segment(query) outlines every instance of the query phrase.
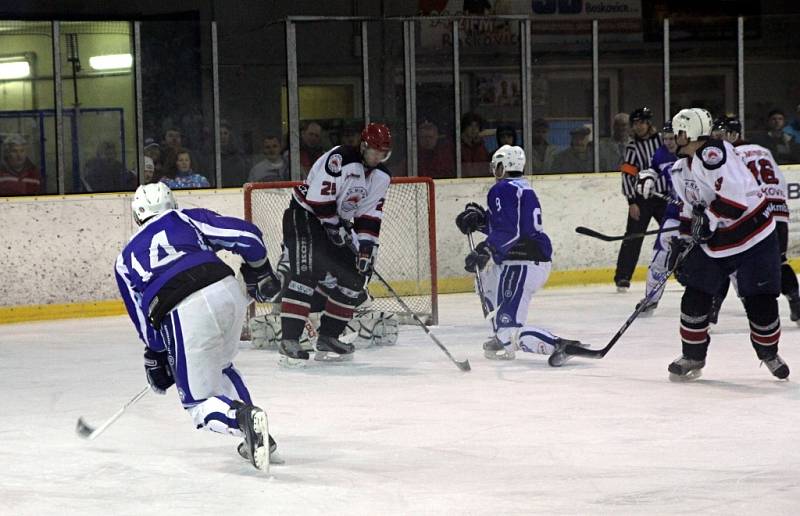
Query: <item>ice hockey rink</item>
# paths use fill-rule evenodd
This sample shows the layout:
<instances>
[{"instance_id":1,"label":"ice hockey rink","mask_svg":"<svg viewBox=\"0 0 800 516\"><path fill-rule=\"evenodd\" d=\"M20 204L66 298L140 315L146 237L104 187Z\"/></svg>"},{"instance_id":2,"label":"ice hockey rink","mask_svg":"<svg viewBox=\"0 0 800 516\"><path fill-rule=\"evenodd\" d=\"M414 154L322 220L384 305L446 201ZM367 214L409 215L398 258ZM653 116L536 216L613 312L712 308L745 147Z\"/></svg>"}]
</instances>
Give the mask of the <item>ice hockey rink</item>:
<instances>
[{"instance_id":1,"label":"ice hockey rink","mask_svg":"<svg viewBox=\"0 0 800 516\"><path fill-rule=\"evenodd\" d=\"M655 315L638 320L603 360L574 359L561 369L549 368L544 356L521 354L511 363L484 360L480 345L489 333L474 294L440 296L440 325L432 330L457 358L469 357L473 371L462 374L418 327L403 327L396 347L358 350L352 364L313 364L301 371L278 367L275 352L253 349L244 341L236 364L245 376L256 403L265 408L286 465L273 466L268 478L237 456L235 438L194 430L173 389L164 397L149 393L92 443L78 438L73 430L78 416L97 426L146 385L140 346L128 318L118 317L7 325L0 330L0 383L4 397L1 454L4 473L0 477L0 513L10 515L263 514L798 514L800 503L800 390L796 381L777 381L757 360L749 342L747 321L738 300L730 296L723 307L702 379L688 384L669 383L666 367L680 352L678 326L679 286L671 285ZM548 289L535 297L528 321L602 348L632 311L644 285L635 283L631 293L617 294L611 286ZM800 376L800 328L790 321L782 298L783 331L781 354Z\"/></svg>"}]
</instances>

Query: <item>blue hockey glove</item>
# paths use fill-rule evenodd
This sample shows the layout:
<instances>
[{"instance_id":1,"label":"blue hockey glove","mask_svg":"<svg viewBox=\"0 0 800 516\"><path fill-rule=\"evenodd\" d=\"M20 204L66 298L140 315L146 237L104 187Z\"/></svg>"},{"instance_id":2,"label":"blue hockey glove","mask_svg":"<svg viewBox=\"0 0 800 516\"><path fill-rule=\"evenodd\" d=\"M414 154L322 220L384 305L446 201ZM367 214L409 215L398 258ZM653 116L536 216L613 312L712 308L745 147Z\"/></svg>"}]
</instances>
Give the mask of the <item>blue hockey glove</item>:
<instances>
[{"instance_id":1,"label":"blue hockey glove","mask_svg":"<svg viewBox=\"0 0 800 516\"><path fill-rule=\"evenodd\" d=\"M468 254L465 259L465 270L469 272L475 273L479 270L483 270L492 257L492 250L490 245L483 241L477 245L475 249Z\"/></svg>"},{"instance_id":2,"label":"blue hockey glove","mask_svg":"<svg viewBox=\"0 0 800 516\"><path fill-rule=\"evenodd\" d=\"M486 221L487 215L485 209L476 203L468 203L465 208L457 217L455 222L459 230L464 234L468 234L475 231L482 231L486 229Z\"/></svg>"},{"instance_id":3,"label":"blue hockey glove","mask_svg":"<svg viewBox=\"0 0 800 516\"><path fill-rule=\"evenodd\" d=\"M329 240L337 247L342 247L346 245L346 240L344 232L342 231L343 227L341 223L335 224L323 223L322 225L325 230Z\"/></svg>"},{"instance_id":4,"label":"blue hockey glove","mask_svg":"<svg viewBox=\"0 0 800 516\"><path fill-rule=\"evenodd\" d=\"M371 241L367 240L359 240L359 249L356 258L356 267L359 272L364 275L368 275L372 272L377 254L378 245Z\"/></svg>"},{"instance_id":5,"label":"blue hockey glove","mask_svg":"<svg viewBox=\"0 0 800 516\"><path fill-rule=\"evenodd\" d=\"M692 240L696 243L702 243L706 242L712 238L714 232L710 227L710 221L708 216L705 211L705 207L698 205L693 207L691 225L691 234Z\"/></svg>"},{"instance_id":6,"label":"blue hockey glove","mask_svg":"<svg viewBox=\"0 0 800 516\"><path fill-rule=\"evenodd\" d=\"M171 369L168 363L168 355L166 351L158 352L146 347L144 355L144 365L148 382L152 390L158 394L165 394L166 390L175 383Z\"/></svg>"},{"instance_id":7,"label":"blue hockey glove","mask_svg":"<svg viewBox=\"0 0 800 516\"><path fill-rule=\"evenodd\" d=\"M246 285L248 294L259 303L267 302L279 293L281 289L281 281L273 272L268 259L261 267L253 267L246 262L242 264L240 270Z\"/></svg>"}]
</instances>

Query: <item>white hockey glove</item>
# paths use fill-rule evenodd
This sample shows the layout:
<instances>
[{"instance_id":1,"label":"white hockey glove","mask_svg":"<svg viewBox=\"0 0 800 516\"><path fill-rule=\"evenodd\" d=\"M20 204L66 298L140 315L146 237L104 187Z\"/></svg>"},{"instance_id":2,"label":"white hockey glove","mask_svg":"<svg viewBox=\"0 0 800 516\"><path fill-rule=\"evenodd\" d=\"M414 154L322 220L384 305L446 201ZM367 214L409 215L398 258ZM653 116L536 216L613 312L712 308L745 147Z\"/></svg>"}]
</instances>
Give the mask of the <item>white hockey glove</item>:
<instances>
[{"instance_id":1,"label":"white hockey glove","mask_svg":"<svg viewBox=\"0 0 800 516\"><path fill-rule=\"evenodd\" d=\"M636 192L645 199L649 199L653 195L658 177L658 173L652 169L646 169L639 172L636 187Z\"/></svg>"}]
</instances>

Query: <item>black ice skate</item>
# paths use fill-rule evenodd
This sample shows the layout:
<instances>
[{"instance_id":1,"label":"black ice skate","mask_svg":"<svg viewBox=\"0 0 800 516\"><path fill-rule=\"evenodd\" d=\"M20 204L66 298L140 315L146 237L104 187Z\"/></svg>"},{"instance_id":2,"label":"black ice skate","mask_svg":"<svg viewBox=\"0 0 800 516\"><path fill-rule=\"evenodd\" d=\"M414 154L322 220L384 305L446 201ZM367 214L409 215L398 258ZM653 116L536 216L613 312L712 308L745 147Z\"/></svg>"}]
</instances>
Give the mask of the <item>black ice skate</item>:
<instances>
[{"instance_id":1,"label":"black ice skate","mask_svg":"<svg viewBox=\"0 0 800 516\"><path fill-rule=\"evenodd\" d=\"M705 365L705 360L694 360L681 356L675 360L667 367L670 374L670 380L678 382L683 381L690 381L699 378L702 374L702 369Z\"/></svg>"},{"instance_id":2,"label":"black ice skate","mask_svg":"<svg viewBox=\"0 0 800 516\"><path fill-rule=\"evenodd\" d=\"M286 367L303 367L309 358L309 352L303 348L298 340L290 339L282 339L278 347L279 355L279 364Z\"/></svg>"},{"instance_id":3,"label":"black ice skate","mask_svg":"<svg viewBox=\"0 0 800 516\"><path fill-rule=\"evenodd\" d=\"M515 351L513 343L505 345L495 336L486 341L483 345L484 355L487 359L496 360L513 360L515 357Z\"/></svg>"},{"instance_id":4,"label":"black ice skate","mask_svg":"<svg viewBox=\"0 0 800 516\"><path fill-rule=\"evenodd\" d=\"M781 379L786 379L789 375L790 372L788 366L782 358L776 353L773 357L762 360L762 364L766 365L770 371L776 378Z\"/></svg>"},{"instance_id":5,"label":"black ice skate","mask_svg":"<svg viewBox=\"0 0 800 516\"><path fill-rule=\"evenodd\" d=\"M240 429L244 435L244 442L248 457L252 465L264 473L269 473L269 446L265 446L265 441L264 437L269 435L267 416L263 410L254 406L237 401L233 403L236 408L236 419Z\"/></svg>"},{"instance_id":6,"label":"black ice skate","mask_svg":"<svg viewBox=\"0 0 800 516\"><path fill-rule=\"evenodd\" d=\"M630 281L628 280L618 280L614 283L616 283L617 292L620 293L626 293L630 287Z\"/></svg>"},{"instance_id":7,"label":"black ice skate","mask_svg":"<svg viewBox=\"0 0 800 516\"><path fill-rule=\"evenodd\" d=\"M790 309L790 319L800 325L800 297L789 297L788 301Z\"/></svg>"},{"instance_id":8,"label":"black ice skate","mask_svg":"<svg viewBox=\"0 0 800 516\"><path fill-rule=\"evenodd\" d=\"M281 465L285 463L284 459L280 455L277 451L277 445L271 435L269 435L269 460L270 464L276 464ZM242 458L250 462L250 457L249 448L246 442L242 440L237 447L237 451Z\"/></svg>"},{"instance_id":9,"label":"black ice skate","mask_svg":"<svg viewBox=\"0 0 800 516\"><path fill-rule=\"evenodd\" d=\"M555 348L553 352L548 359L548 364L552 367L560 367L573 357L565 351L567 346L590 347L586 344L576 340L571 340L562 338L558 338Z\"/></svg>"},{"instance_id":10,"label":"black ice skate","mask_svg":"<svg viewBox=\"0 0 800 516\"><path fill-rule=\"evenodd\" d=\"M334 362L352 360L353 355L355 348L353 344L342 342L336 337L320 334L318 337L316 345L317 350L314 357L315 361Z\"/></svg>"}]
</instances>

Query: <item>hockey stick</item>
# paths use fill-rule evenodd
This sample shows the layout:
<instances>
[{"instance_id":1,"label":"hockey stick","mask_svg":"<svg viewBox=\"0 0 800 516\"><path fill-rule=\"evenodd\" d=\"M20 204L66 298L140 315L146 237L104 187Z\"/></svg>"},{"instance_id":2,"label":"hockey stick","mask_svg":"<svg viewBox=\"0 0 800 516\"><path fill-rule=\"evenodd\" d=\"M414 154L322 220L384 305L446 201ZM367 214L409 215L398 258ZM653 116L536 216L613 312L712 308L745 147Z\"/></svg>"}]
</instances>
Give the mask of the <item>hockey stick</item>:
<instances>
[{"instance_id":1,"label":"hockey stick","mask_svg":"<svg viewBox=\"0 0 800 516\"><path fill-rule=\"evenodd\" d=\"M632 323L644 310L648 306L649 302L673 274L680 264L694 247L695 243L691 242L678 256L675 263L662 280L660 280L647 296L639 304L636 308L606 346L601 349L590 349L572 345L567 345L564 351L567 355L582 356L589 358L599 359L603 358L621 337Z\"/></svg>"},{"instance_id":2,"label":"hockey stick","mask_svg":"<svg viewBox=\"0 0 800 516\"><path fill-rule=\"evenodd\" d=\"M606 241L621 241L641 238L647 235L659 234L659 229L650 230L642 233L635 233L628 235L613 236L604 234L586 227L579 226L574 229L576 233ZM673 231L672 229L664 231Z\"/></svg>"},{"instance_id":3,"label":"hockey stick","mask_svg":"<svg viewBox=\"0 0 800 516\"><path fill-rule=\"evenodd\" d=\"M93 440L102 433L112 424L131 406L137 402L151 390L149 385L145 387L132 398L123 405L117 412L101 425L97 428L93 428L84 421L83 417L79 417L76 426L76 433L81 437L89 440Z\"/></svg>"},{"instance_id":4,"label":"hockey stick","mask_svg":"<svg viewBox=\"0 0 800 516\"><path fill-rule=\"evenodd\" d=\"M460 370L466 372L472 370L468 360L458 361L454 358L448 350L431 331L425 324L408 306L389 283L385 280L379 272L373 268L372 272L395 298L401 306L422 328L433 341L447 356Z\"/></svg>"},{"instance_id":5,"label":"hockey stick","mask_svg":"<svg viewBox=\"0 0 800 516\"><path fill-rule=\"evenodd\" d=\"M476 267L475 275L477 286L484 318L488 318L492 311L490 311L486 303L485 296L485 292L483 288L482 280L480 276L480 273ZM474 251L475 249L472 233L467 233L470 251Z\"/></svg>"}]
</instances>

